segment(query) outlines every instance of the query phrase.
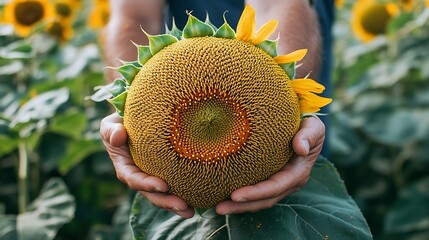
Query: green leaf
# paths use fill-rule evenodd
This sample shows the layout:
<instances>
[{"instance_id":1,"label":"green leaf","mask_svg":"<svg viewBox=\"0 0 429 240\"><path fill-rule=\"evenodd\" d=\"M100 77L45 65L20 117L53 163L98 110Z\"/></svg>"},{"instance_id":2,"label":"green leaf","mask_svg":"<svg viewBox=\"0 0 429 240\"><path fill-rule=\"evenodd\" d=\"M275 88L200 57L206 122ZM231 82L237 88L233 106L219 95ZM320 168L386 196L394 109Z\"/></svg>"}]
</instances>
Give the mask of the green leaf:
<instances>
[{"instance_id":1,"label":"green leaf","mask_svg":"<svg viewBox=\"0 0 429 240\"><path fill-rule=\"evenodd\" d=\"M201 21L193 16L189 13L188 16L188 20L183 30L183 34L184 38L202 37L205 36L213 36L214 32L214 29L209 25Z\"/></svg>"},{"instance_id":2,"label":"green leaf","mask_svg":"<svg viewBox=\"0 0 429 240\"><path fill-rule=\"evenodd\" d=\"M142 66L153 56L151 52L150 47L148 46L137 45L135 44L138 50L138 61Z\"/></svg>"},{"instance_id":3,"label":"green leaf","mask_svg":"<svg viewBox=\"0 0 429 240\"><path fill-rule=\"evenodd\" d=\"M50 91L41 94L33 98L27 102L19 109L17 113L12 120L10 125L13 127L19 123L27 123L31 120L37 120L51 118L55 113L58 108L69 99L69 90L66 88L62 88Z\"/></svg>"},{"instance_id":4,"label":"green leaf","mask_svg":"<svg viewBox=\"0 0 429 240\"><path fill-rule=\"evenodd\" d=\"M20 59L26 59L34 57L33 49L31 45L26 40L23 40L19 41L15 41L5 47L0 48L0 58L9 59L15 59L13 60Z\"/></svg>"},{"instance_id":5,"label":"green leaf","mask_svg":"<svg viewBox=\"0 0 429 240\"><path fill-rule=\"evenodd\" d=\"M1 119L0 120L0 157L1 157L11 152L16 149L17 149L19 141L19 136L17 133L10 131L8 122Z\"/></svg>"},{"instance_id":6,"label":"green leaf","mask_svg":"<svg viewBox=\"0 0 429 240\"><path fill-rule=\"evenodd\" d=\"M293 63L286 63L284 64L280 64L280 66L286 73L291 80L294 79L295 79L295 73L296 75L295 69L295 65L297 64Z\"/></svg>"},{"instance_id":7,"label":"green leaf","mask_svg":"<svg viewBox=\"0 0 429 240\"><path fill-rule=\"evenodd\" d=\"M58 167L61 174L65 175L71 169L78 164L87 157L92 154L99 151L103 151L104 148L100 141L96 140L77 140L69 143L65 154L59 161L59 165Z\"/></svg>"},{"instance_id":8,"label":"green leaf","mask_svg":"<svg viewBox=\"0 0 429 240\"><path fill-rule=\"evenodd\" d=\"M20 61L13 61L8 64L4 65L0 67L0 75L9 75L16 74L23 70L24 68L24 64Z\"/></svg>"},{"instance_id":9,"label":"green leaf","mask_svg":"<svg viewBox=\"0 0 429 240\"><path fill-rule=\"evenodd\" d=\"M57 178L52 178L43 186L39 196L29 205L27 212L18 215L17 220L17 228L19 239L24 239L47 240L54 239L59 229L65 224L69 222L73 219L75 210L76 209L74 197L69 193L67 187L61 179Z\"/></svg>"},{"instance_id":10,"label":"green leaf","mask_svg":"<svg viewBox=\"0 0 429 240\"><path fill-rule=\"evenodd\" d=\"M235 32L227 22L225 22L216 32L214 36L220 38L234 39L236 35L235 36Z\"/></svg>"},{"instance_id":11,"label":"green leaf","mask_svg":"<svg viewBox=\"0 0 429 240\"><path fill-rule=\"evenodd\" d=\"M278 40L265 40L256 46L262 49L266 52L272 57L274 57L278 56L277 49L277 44Z\"/></svg>"},{"instance_id":12,"label":"green leaf","mask_svg":"<svg viewBox=\"0 0 429 240\"><path fill-rule=\"evenodd\" d=\"M154 55L164 48L174 43L178 42L178 39L174 36L167 34L164 34L160 35L154 35L156 36L147 35L149 40L149 45L151 54Z\"/></svg>"},{"instance_id":13,"label":"green leaf","mask_svg":"<svg viewBox=\"0 0 429 240\"><path fill-rule=\"evenodd\" d=\"M427 139L429 132L429 123L426 121L422 121L422 119L429 119L429 112L423 109L408 109L398 108L390 111L379 111L368 116L366 120L366 123L363 127L364 132L377 141L386 144L401 147L415 141Z\"/></svg>"},{"instance_id":14,"label":"green leaf","mask_svg":"<svg viewBox=\"0 0 429 240\"><path fill-rule=\"evenodd\" d=\"M116 70L122 75L129 85L131 85L132 82L137 74L141 69L140 67L137 67L133 64L126 64L116 68L111 68L115 70Z\"/></svg>"},{"instance_id":15,"label":"green leaf","mask_svg":"<svg viewBox=\"0 0 429 240\"><path fill-rule=\"evenodd\" d=\"M385 229L387 233L392 234L404 233L413 234L420 232L428 232L429 230L429 178L427 177L408 187L395 202L393 206L387 214L385 222Z\"/></svg>"},{"instance_id":16,"label":"green leaf","mask_svg":"<svg viewBox=\"0 0 429 240\"><path fill-rule=\"evenodd\" d=\"M354 201L348 194L344 185L333 165L323 158L319 158L314 166L308 183L297 192L282 200L273 207L254 213L235 214L225 216L217 215L212 208L204 212L201 216L197 214L191 219L184 219L168 211L156 207L138 193L132 208L130 221L136 239L228 239L232 240L239 239L327 239L331 240L356 239L372 239L369 228L361 212Z\"/></svg>"},{"instance_id":17,"label":"green leaf","mask_svg":"<svg viewBox=\"0 0 429 240\"><path fill-rule=\"evenodd\" d=\"M120 116L123 116L124 113L123 113L125 106L126 99L127 95L127 91L124 92L116 97L112 99L108 99L109 103L111 103L115 108L118 112Z\"/></svg>"},{"instance_id":18,"label":"green leaf","mask_svg":"<svg viewBox=\"0 0 429 240\"><path fill-rule=\"evenodd\" d=\"M0 239L5 240L14 240L18 239L17 231L16 226L16 216L12 215L6 215L0 214Z\"/></svg>"},{"instance_id":19,"label":"green leaf","mask_svg":"<svg viewBox=\"0 0 429 240\"><path fill-rule=\"evenodd\" d=\"M49 128L50 131L68 136L73 137L71 138L77 139L81 137L82 133L85 129L87 124L87 117L84 112L73 111L69 111L59 115L54 116L50 125Z\"/></svg>"}]
</instances>

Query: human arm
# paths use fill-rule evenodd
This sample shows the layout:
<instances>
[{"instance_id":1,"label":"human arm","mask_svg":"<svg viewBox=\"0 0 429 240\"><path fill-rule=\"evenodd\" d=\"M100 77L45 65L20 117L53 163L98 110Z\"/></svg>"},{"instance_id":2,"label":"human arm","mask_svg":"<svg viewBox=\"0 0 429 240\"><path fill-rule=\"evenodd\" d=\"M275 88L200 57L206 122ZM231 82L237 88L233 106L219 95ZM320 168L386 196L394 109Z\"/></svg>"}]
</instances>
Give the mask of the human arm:
<instances>
[{"instance_id":1,"label":"human arm","mask_svg":"<svg viewBox=\"0 0 429 240\"><path fill-rule=\"evenodd\" d=\"M103 58L107 66L117 67L121 64L119 60L130 61L137 59L137 52L135 47L132 42L142 45L148 45L148 40L141 30L143 29L150 34L159 34L163 26L163 16L164 0L129 0L125 1L121 0L110 0L110 6L111 12L108 24L104 29L102 35ZM115 71L110 69L106 69L106 77L109 82L113 81L119 74Z\"/></svg>"}]
</instances>

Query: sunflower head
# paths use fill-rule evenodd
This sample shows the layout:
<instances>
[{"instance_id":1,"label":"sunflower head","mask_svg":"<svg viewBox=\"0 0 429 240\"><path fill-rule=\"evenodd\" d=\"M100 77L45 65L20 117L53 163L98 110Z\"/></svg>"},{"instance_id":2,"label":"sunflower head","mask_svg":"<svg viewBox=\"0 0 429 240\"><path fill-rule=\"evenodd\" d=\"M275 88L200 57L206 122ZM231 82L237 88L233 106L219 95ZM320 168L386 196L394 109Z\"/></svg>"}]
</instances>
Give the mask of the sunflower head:
<instances>
[{"instance_id":1,"label":"sunflower head","mask_svg":"<svg viewBox=\"0 0 429 240\"><path fill-rule=\"evenodd\" d=\"M73 35L73 30L71 25L66 23L64 23L58 20L54 20L56 21L51 21L46 27L45 31L51 36L62 42L69 40Z\"/></svg>"},{"instance_id":2,"label":"sunflower head","mask_svg":"<svg viewBox=\"0 0 429 240\"><path fill-rule=\"evenodd\" d=\"M55 10L50 2L46 0L13 0L5 4L3 11L4 22L13 25L17 34L20 36L24 37L30 34L31 31L39 24L47 21L54 18L55 14Z\"/></svg>"},{"instance_id":3,"label":"sunflower head","mask_svg":"<svg viewBox=\"0 0 429 240\"><path fill-rule=\"evenodd\" d=\"M71 24L73 21L76 14L76 12L80 5L79 1L73 0L54 0L54 5L57 17L62 23L63 24L67 24L65 23Z\"/></svg>"},{"instance_id":4,"label":"sunflower head","mask_svg":"<svg viewBox=\"0 0 429 240\"><path fill-rule=\"evenodd\" d=\"M97 29L104 27L108 22L110 15L109 1L107 0L95 0L97 1L93 1L93 4L89 19L88 25L92 28Z\"/></svg>"},{"instance_id":5,"label":"sunflower head","mask_svg":"<svg viewBox=\"0 0 429 240\"><path fill-rule=\"evenodd\" d=\"M125 63L117 69L124 77L100 89L95 95L103 95L102 99L107 98L124 118L124 125L129 136L129 147L135 163L145 172L163 179L169 184L172 193L181 197L192 206L204 208L212 207L222 200L228 199L232 191L242 186L254 184L266 179L274 173L280 170L293 154L292 140L299 128L302 115L315 113L332 100L317 95L325 88L310 78L295 78L295 63L301 61L306 53L307 49L300 49L285 55L278 55L276 41L266 39L276 30L277 21L269 21L258 30L255 29L255 10L248 5L244 9L235 32L226 21L220 28L215 27L207 20L203 22L190 14L186 25L182 31L173 24L166 34L153 36L148 34L149 46L136 45L138 52L138 61Z\"/></svg>"},{"instance_id":6,"label":"sunflower head","mask_svg":"<svg viewBox=\"0 0 429 240\"><path fill-rule=\"evenodd\" d=\"M356 2L354 6L352 11L353 17L351 22L353 30L355 34L358 38L364 42L368 42L372 40L376 37L380 35L384 35L386 32L388 23L399 11L398 7L394 4L390 4L380 3L375 0L362 0Z\"/></svg>"},{"instance_id":7,"label":"sunflower head","mask_svg":"<svg viewBox=\"0 0 429 240\"><path fill-rule=\"evenodd\" d=\"M406 11L412 11L416 4L416 0L400 0L400 4L401 8L405 10Z\"/></svg>"}]
</instances>

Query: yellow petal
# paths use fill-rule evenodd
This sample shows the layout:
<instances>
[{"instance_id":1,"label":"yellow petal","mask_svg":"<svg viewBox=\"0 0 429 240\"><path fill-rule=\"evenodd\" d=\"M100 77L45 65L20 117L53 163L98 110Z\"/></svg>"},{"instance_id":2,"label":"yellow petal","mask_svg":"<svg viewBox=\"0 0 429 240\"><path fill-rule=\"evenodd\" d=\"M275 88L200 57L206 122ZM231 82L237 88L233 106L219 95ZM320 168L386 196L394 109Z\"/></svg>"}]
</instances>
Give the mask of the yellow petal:
<instances>
[{"instance_id":1,"label":"yellow petal","mask_svg":"<svg viewBox=\"0 0 429 240\"><path fill-rule=\"evenodd\" d=\"M325 88L322 84L320 84L315 81L311 79L295 79L291 81L291 83L292 87L297 94L302 94L308 92L318 93L322 93Z\"/></svg>"},{"instance_id":2,"label":"yellow petal","mask_svg":"<svg viewBox=\"0 0 429 240\"><path fill-rule=\"evenodd\" d=\"M312 106L309 105L302 102L300 104L300 109L301 113L315 113L320 111L320 108Z\"/></svg>"},{"instance_id":3,"label":"yellow petal","mask_svg":"<svg viewBox=\"0 0 429 240\"><path fill-rule=\"evenodd\" d=\"M278 64L282 64L286 63L295 62L299 61L303 59L307 52L307 49L300 49L286 55L283 55L274 57L274 59Z\"/></svg>"},{"instance_id":4,"label":"yellow petal","mask_svg":"<svg viewBox=\"0 0 429 240\"><path fill-rule=\"evenodd\" d=\"M253 38L252 42L254 45L258 45L259 44L268 38L276 29L278 25L278 21L276 20L271 20L263 25L256 33L254 38Z\"/></svg>"},{"instance_id":5,"label":"yellow petal","mask_svg":"<svg viewBox=\"0 0 429 240\"><path fill-rule=\"evenodd\" d=\"M245 8L239 20L236 31L236 39L242 41L249 42L253 37L255 29L255 11L250 5L246 4Z\"/></svg>"},{"instance_id":6,"label":"yellow petal","mask_svg":"<svg viewBox=\"0 0 429 240\"><path fill-rule=\"evenodd\" d=\"M325 106L332 102L332 99L319 96L315 94L308 92L305 94L299 94L301 112L304 113L310 113L317 112L319 111L321 107Z\"/></svg>"}]
</instances>

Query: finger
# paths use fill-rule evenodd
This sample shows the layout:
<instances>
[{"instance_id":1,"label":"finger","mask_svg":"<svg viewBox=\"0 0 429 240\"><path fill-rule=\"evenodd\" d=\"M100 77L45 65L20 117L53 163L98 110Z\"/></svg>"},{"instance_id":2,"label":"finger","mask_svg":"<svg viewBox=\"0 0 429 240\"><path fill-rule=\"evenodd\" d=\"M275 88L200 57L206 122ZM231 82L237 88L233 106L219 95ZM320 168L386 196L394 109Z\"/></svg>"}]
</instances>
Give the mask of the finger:
<instances>
[{"instance_id":1,"label":"finger","mask_svg":"<svg viewBox=\"0 0 429 240\"><path fill-rule=\"evenodd\" d=\"M281 170L270 177L269 179L253 185L243 187L236 190L231 194L231 199L235 202L248 202L266 199L276 198L280 196L285 196L292 193L307 182L312 167L314 163L313 160L309 161L304 158L295 156Z\"/></svg>"},{"instance_id":2,"label":"finger","mask_svg":"<svg viewBox=\"0 0 429 240\"><path fill-rule=\"evenodd\" d=\"M216 207L216 212L219 214L223 215L239 213L248 212L255 212L260 210L269 208L273 207L273 206L287 195L287 193L285 193L275 198L261 200L243 203L238 203L230 200L219 203Z\"/></svg>"},{"instance_id":3,"label":"finger","mask_svg":"<svg viewBox=\"0 0 429 240\"><path fill-rule=\"evenodd\" d=\"M322 121L317 117L311 117L304 119L301 123L300 129L293 139L293 147L296 154L300 156L307 156L314 147L323 145L324 140L325 136L325 127Z\"/></svg>"},{"instance_id":4,"label":"finger","mask_svg":"<svg viewBox=\"0 0 429 240\"><path fill-rule=\"evenodd\" d=\"M115 169L117 174L117 178L128 185L132 189L137 191L156 192L168 192L169 188L166 182L159 178L154 176L151 176L143 172L140 168L136 166L131 157L132 156L125 157L122 155L118 155L111 158Z\"/></svg>"},{"instance_id":5,"label":"finger","mask_svg":"<svg viewBox=\"0 0 429 240\"><path fill-rule=\"evenodd\" d=\"M117 113L115 113L106 117L101 121L100 128L100 132L104 143L106 144L110 144L115 147L120 146L126 143L127 136L126 131L122 123L122 120Z\"/></svg>"},{"instance_id":6,"label":"finger","mask_svg":"<svg viewBox=\"0 0 429 240\"><path fill-rule=\"evenodd\" d=\"M193 217L194 213L194 209L188 206L188 205L184 200L177 196L165 193L159 193L139 192L144 196L153 204L158 207L165 209L174 213L184 218L189 218Z\"/></svg>"}]
</instances>

